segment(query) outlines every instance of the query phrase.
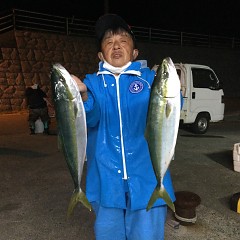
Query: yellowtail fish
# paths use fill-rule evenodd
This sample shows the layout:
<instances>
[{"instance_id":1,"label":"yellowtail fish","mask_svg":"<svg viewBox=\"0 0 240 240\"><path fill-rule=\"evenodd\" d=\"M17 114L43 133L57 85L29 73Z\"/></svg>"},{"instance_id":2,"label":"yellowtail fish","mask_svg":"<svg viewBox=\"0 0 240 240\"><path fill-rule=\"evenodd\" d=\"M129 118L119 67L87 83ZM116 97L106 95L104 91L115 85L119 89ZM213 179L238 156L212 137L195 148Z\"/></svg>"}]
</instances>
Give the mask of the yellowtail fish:
<instances>
[{"instance_id":1,"label":"yellowtail fish","mask_svg":"<svg viewBox=\"0 0 240 240\"><path fill-rule=\"evenodd\" d=\"M84 164L86 157L87 134L86 119L85 112L81 96L78 87L76 83L72 78L68 71L60 64L53 64L51 75L51 85L54 104L55 108L57 125L60 145L62 149L71 175L73 180L74 186L74 191L69 204L67 215L70 216L78 202L80 202L87 208L91 211L91 206L85 194L81 188L81 182Z\"/></svg>"},{"instance_id":2,"label":"yellowtail fish","mask_svg":"<svg viewBox=\"0 0 240 240\"><path fill-rule=\"evenodd\" d=\"M158 198L162 198L171 209L175 212L175 207L163 184L163 179L172 159L174 155L179 125L180 115L180 81L171 58L167 58L163 59L162 64L158 67L156 75L152 86L147 119L147 124L145 136L148 144L152 163L157 181L157 185L147 205L147 210L150 209Z\"/></svg>"}]
</instances>

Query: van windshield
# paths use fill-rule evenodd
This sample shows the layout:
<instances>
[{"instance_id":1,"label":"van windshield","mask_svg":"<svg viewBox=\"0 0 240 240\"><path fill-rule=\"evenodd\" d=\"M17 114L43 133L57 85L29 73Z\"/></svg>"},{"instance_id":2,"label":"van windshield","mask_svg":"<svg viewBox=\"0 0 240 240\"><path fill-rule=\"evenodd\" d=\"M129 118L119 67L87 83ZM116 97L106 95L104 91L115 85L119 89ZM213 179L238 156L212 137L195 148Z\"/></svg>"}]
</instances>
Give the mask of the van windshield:
<instances>
[{"instance_id":1,"label":"van windshield","mask_svg":"<svg viewBox=\"0 0 240 240\"><path fill-rule=\"evenodd\" d=\"M222 88L222 87L219 80L217 78L213 71L206 69L192 68L193 86L195 88L208 88L212 90L218 90Z\"/></svg>"}]
</instances>

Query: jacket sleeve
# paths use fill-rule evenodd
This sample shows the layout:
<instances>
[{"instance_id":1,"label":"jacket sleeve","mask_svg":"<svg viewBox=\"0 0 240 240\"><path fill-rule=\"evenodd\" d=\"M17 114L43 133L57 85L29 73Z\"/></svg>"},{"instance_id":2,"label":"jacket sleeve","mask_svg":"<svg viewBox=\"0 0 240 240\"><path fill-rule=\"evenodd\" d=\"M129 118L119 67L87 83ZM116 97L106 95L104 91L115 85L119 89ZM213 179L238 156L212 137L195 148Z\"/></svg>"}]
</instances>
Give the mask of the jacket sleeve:
<instances>
[{"instance_id":1,"label":"jacket sleeve","mask_svg":"<svg viewBox=\"0 0 240 240\"><path fill-rule=\"evenodd\" d=\"M88 92L88 97L87 101L84 102L84 105L86 113L86 117L87 125L88 127L92 127L96 126L99 120L100 116L100 110L99 105L94 99L93 95L89 90Z\"/></svg>"},{"instance_id":2,"label":"jacket sleeve","mask_svg":"<svg viewBox=\"0 0 240 240\"><path fill-rule=\"evenodd\" d=\"M93 81L96 85L96 82L94 82L94 77L93 79L92 75L87 75L85 79L84 80L85 85L86 83L87 89L88 98L85 102L84 100L84 107L86 112L86 116L87 126L90 127L94 127L98 124L100 117L100 107L98 102L96 99L94 92L94 88Z\"/></svg>"}]
</instances>

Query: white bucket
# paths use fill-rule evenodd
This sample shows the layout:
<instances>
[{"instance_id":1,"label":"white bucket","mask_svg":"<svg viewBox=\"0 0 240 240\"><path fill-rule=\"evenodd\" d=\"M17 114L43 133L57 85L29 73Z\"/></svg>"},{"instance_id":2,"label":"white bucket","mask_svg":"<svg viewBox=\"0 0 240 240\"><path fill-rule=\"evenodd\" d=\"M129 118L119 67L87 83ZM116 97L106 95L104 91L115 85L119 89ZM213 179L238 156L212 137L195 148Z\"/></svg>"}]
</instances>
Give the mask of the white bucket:
<instances>
[{"instance_id":1,"label":"white bucket","mask_svg":"<svg viewBox=\"0 0 240 240\"><path fill-rule=\"evenodd\" d=\"M44 125L42 121L40 120L42 119L38 119L35 123L35 133L43 133L44 129Z\"/></svg>"},{"instance_id":2,"label":"white bucket","mask_svg":"<svg viewBox=\"0 0 240 240\"><path fill-rule=\"evenodd\" d=\"M234 171L239 172L240 172L240 161L233 161L234 169Z\"/></svg>"},{"instance_id":3,"label":"white bucket","mask_svg":"<svg viewBox=\"0 0 240 240\"><path fill-rule=\"evenodd\" d=\"M234 143L233 155L233 159L234 171L240 172L240 143L236 143L235 145Z\"/></svg>"}]
</instances>

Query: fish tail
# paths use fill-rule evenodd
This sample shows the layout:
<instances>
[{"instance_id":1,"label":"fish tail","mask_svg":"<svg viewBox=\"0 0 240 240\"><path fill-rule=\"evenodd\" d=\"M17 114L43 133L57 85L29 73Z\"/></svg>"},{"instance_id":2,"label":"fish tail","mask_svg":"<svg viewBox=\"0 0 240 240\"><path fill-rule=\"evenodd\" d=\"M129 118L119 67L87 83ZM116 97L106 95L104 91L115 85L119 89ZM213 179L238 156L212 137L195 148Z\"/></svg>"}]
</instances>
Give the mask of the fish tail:
<instances>
[{"instance_id":1,"label":"fish tail","mask_svg":"<svg viewBox=\"0 0 240 240\"><path fill-rule=\"evenodd\" d=\"M75 191L72 196L69 204L67 213L67 217L70 217L71 213L72 215L73 210L79 201L80 202L85 206L85 207L91 211L92 209L91 205L88 200L84 192L80 190L81 191Z\"/></svg>"},{"instance_id":2,"label":"fish tail","mask_svg":"<svg viewBox=\"0 0 240 240\"><path fill-rule=\"evenodd\" d=\"M154 191L148 203L147 207L147 211L150 210L153 205L158 198L162 198L170 208L174 212L175 212L175 208L174 204L171 199L169 195L163 185L160 188L159 186L158 184Z\"/></svg>"}]
</instances>

